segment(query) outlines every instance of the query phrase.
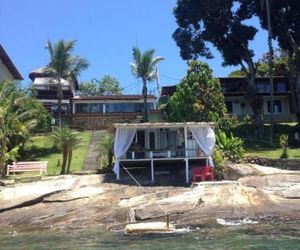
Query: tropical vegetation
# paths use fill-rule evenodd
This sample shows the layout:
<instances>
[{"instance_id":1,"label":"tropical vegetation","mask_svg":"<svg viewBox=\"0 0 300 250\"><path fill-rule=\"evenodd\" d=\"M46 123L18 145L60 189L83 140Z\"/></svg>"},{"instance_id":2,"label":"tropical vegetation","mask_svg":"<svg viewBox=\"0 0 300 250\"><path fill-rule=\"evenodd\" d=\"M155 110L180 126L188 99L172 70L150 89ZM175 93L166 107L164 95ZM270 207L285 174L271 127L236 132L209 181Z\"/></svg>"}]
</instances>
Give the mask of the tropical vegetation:
<instances>
[{"instance_id":1,"label":"tropical vegetation","mask_svg":"<svg viewBox=\"0 0 300 250\"><path fill-rule=\"evenodd\" d=\"M72 160L73 154L73 150L78 147L80 146L81 139L78 133L79 132L74 131L67 127L64 127L60 128L54 128L54 130L52 136L53 139L57 148L61 151L63 158L62 156L62 161L60 174L69 174L70 172L70 168Z\"/></svg>"},{"instance_id":2,"label":"tropical vegetation","mask_svg":"<svg viewBox=\"0 0 300 250\"><path fill-rule=\"evenodd\" d=\"M8 163L15 161L18 156L20 151L33 130L39 124L43 123L43 121L47 120L48 115L42 104L34 98L28 95L26 91L20 88L16 82L7 81L0 83L0 170L3 177L6 173L6 167Z\"/></svg>"},{"instance_id":3,"label":"tropical vegetation","mask_svg":"<svg viewBox=\"0 0 300 250\"><path fill-rule=\"evenodd\" d=\"M47 42L46 49L48 50L50 57L50 61L46 68L46 72L47 72L56 79L57 87L58 112L58 124L61 129L62 126L61 113L62 99L63 99L62 82L61 84L62 79L69 81L73 84L77 80L77 76L81 73L81 71L88 67L88 63L83 57L73 55L72 53L74 49L76 41L72 40L68 41L60 40L53 44L48 40Z\"/></svg>"},{"instance_id":4,"label":"tropical vegetation","mask_svg":"<svg viewBox=\"0 0 300 250\"><path fill-rule=\"evenodd\" d=\"M120 83L118 79L109 75L105 75L100 79L94 78L90 81L88 81L81 83L79 87L81 97L82 96L91 96L110 95L121 95L122 93L122 89L120 85Z\"/></svg>"},{"instance_id":5,"label":"tropical vegetation","mask_svg":"<svg viewBox=\"0 0 300 250\"><path fill-rule=\"evenodd\" d=\"M131 63L130 64L133 75L137 78L141 79L143 83L143 88L142 92L144 101L144 106L143 119L144 121L148 121L148 117L147 96L148 93L147 88L147 83L148 83L156 79L157 79L157 64L163 60L164 60L164 58L159 56L158 57L154 57L155 50L151 49L152 50L146 50L143 54L138 47L133 47L132 53L133 57L133 62Z\"/></svg>"}]
</instances>

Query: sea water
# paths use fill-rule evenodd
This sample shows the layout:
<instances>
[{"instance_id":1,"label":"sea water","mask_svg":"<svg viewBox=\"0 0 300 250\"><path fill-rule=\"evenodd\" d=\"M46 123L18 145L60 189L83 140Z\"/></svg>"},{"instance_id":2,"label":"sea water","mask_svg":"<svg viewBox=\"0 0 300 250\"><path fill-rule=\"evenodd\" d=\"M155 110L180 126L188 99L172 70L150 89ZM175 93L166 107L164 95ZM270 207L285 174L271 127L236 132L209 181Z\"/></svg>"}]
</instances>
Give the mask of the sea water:
<instances>
[{"instance_id":1,"label":"sea water","mask_svg":"<svg viewBox=\"0 0 300 250\"><path fill-rule=\"evenodd\" d=\"M162 249L264 249L285 249L300 250L300 225L296 222L288 223L249 224L243 225L221 225L215 228L182 228L172 233L161 233L137 235L128 235L121 231L115 232L108 232L102 228L84 229L62 229L44 230L27 232L10 229L0 231L0 249L84 249L153 249L157 250Z\"/></svg>"}]
</instances>

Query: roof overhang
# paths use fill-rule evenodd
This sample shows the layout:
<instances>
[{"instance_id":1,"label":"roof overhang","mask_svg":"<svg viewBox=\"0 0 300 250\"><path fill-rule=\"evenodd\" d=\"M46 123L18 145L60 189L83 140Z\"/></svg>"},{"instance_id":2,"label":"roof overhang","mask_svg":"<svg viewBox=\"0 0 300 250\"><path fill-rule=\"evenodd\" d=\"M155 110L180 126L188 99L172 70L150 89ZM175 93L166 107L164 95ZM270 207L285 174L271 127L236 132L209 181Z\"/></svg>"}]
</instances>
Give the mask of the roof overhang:
<instances>
[{"instance_id":1,"label":"roof overhang","mask_svg":"<svg viewBox=\"0 0 300 250\"><path fill-rule=\"evenodd\" d=\"M161 122L157 122L153 123L149 122L147 123L115 123L114 122L113 127L118 128L130 128L143 129L162 128L175 128L194 127L206 127L208 126L213 128L214 127L214 123L210 122L183 122L173 123Z\"/></svg>"},{"instance_id":2,"label":"roof overhang","mask_svg":"<svg viewBox=\"0 0 300 250\"><path fill-rule=\"evenodd\" d=\"M16 80L23 80L23 78L17 69L8 55L5 51L1 44L0 45L0 57L3 62L6 66L9 71Z\"/></svg>"}]
</instances>

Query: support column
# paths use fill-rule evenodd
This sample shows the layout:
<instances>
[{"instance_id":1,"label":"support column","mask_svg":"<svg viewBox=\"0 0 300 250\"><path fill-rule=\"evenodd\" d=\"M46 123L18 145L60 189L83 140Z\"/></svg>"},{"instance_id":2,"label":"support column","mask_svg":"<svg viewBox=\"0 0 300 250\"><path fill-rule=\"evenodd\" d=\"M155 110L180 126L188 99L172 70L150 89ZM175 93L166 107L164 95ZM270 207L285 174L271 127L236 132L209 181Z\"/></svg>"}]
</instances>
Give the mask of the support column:
<instances>
[{"instance_id":1,"label":"support column","mask_svg":"<svg viewBox=\"0 0 300 250\"><path fill-rule=\"evenodd\" d=\"M184 130L184 138L185 142L184 140L185 150L185 157L187 158L188 157L187 144L187 128L185 125Z\"/></svg>"},{"instance_id":2,"label":"support column","mask_svg":"<svg viewBox=\"0 0 300 250\"><path fill-rule=\"evenodd\" d=\"M189 183L189 165L188 158L185 158L185 162L186 172L186 183Z\"/></svg>"},{"instance_id":3,"label":"support column","mask_svg":"<svg viewBox=\"0 0 300 250\"><path fill-rule=\"evenodd\" d=\"M154 183L154 164L152 159L151 162L151 182Z\"/></svg>"},{"instance_id":4,"label":"support column","mask_svg":"<svg viewBox=\"0 0 300 250\"><path fill-rule=\"evenodd\" d=\"M120 167L119 160L116 160L116 167L117 165L116 172L117 180L120 180Z\"/></svg>"}]
</instances>

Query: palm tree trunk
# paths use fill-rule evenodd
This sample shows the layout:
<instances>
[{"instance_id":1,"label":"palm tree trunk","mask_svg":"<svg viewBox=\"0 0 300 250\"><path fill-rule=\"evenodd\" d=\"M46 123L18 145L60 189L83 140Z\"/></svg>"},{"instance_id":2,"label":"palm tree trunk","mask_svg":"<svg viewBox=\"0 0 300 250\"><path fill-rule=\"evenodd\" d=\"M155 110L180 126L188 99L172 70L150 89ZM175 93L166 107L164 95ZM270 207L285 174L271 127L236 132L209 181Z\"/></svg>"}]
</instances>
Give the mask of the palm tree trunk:
<instances>
[{"instance_id":1,"label":"palm tree trunk","mask_svg":"<svg viewBox=\"0 0 300 250\"><path fill-rule=\"evenodd\" d=\"M74 150L70 149L69 148L68 156L68 160L67 169L66 173L69 174L70 172L70 168L72 160L72 151Z\"/></svg>"},{"instance_id":2,"label":"palm tree trunk","mask_svg":"<svg viewBox=\"0 0 300 250\"><path fill-rule=\"evenodd\" d=\"M65 146L63 150L63 160L61 168L61 172L60 173L61 175L66 173L66 165L68 157L68 148Z\"/></svg>"},{"instance_id":3,"label":"palm tree trunk","mask_svg":"<svg viewBox=\"0 0 300 250\"><path fill-rule=\"evenodd\" d=\"M143 91L144 107L144 116L143 114L144 118L144 122L148 122L148 113L147 98L147 83L146 79L143 79Z\"/></svg>"},{"instance_id":4,"label":"palm tree trunk","mask_svg":"<svg viewBox=\"0 0 300 250\"><path fill-rule=\"evenodd\" d=\"M61 81L60 77L58 78L57 79L57 91L58 107L58 125L60 129L62 127L61 112L61 106L63 95Z\"/></svg>"}]
</instances>

